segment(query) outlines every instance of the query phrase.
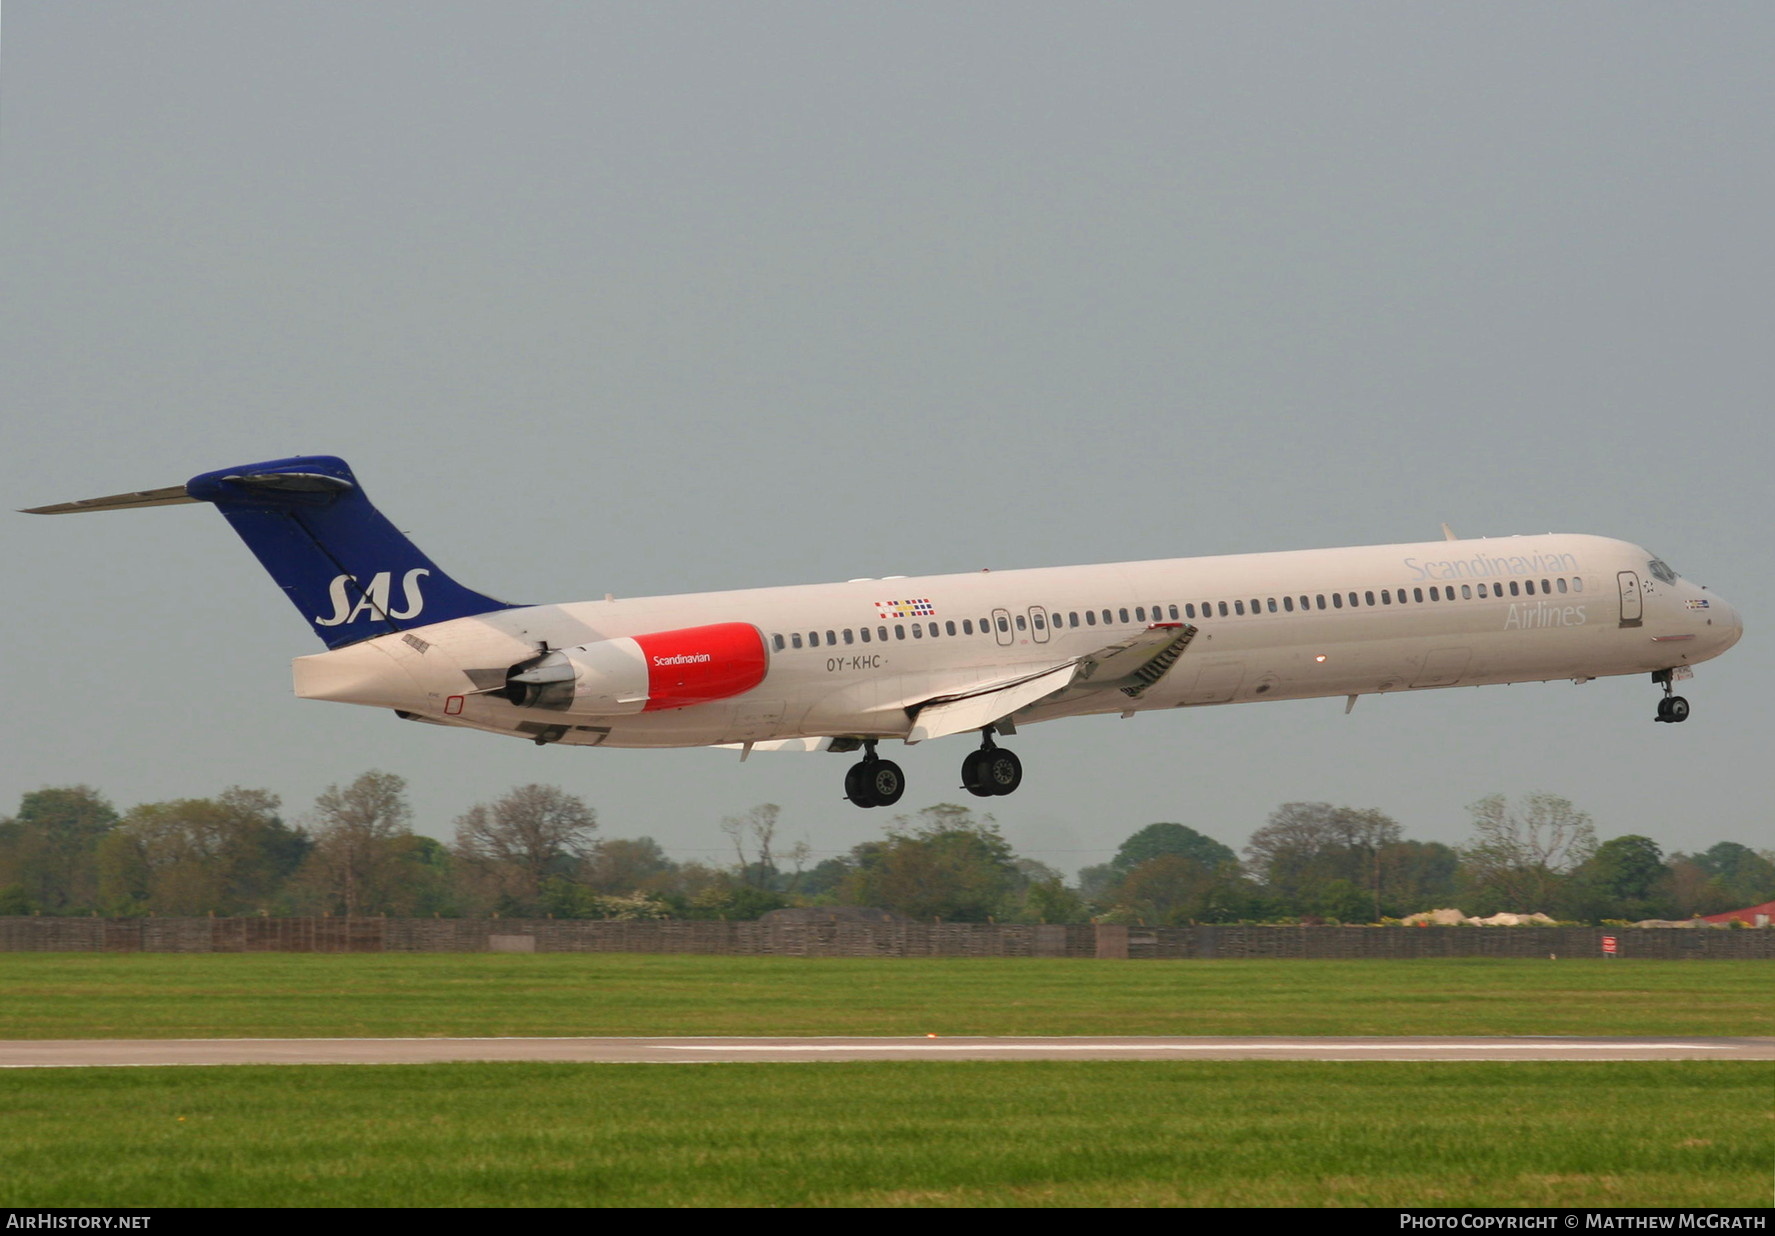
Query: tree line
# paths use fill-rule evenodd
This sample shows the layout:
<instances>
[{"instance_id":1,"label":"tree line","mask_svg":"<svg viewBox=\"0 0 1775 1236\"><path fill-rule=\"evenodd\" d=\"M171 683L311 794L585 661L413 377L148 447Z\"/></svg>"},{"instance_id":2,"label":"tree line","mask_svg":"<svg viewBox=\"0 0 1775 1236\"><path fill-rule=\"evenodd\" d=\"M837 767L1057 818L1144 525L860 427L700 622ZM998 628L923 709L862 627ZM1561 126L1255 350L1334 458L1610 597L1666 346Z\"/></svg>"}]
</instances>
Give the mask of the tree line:
<instances>
[{"instance_id":1,"label":"tree line","mask_svg":"<svg viewBox=\"0 0 1775 1236\"><path fill-rule=\"evenodd\" d=\"M1154 926L1222 922L1376 922L1456 905L1472 914L1539 911L1566 922L1680 920L1775 899L1775 854L1724 841L1697 853L1664 854L1651 838L1630 834L1599 842L1590 817L1558 796L1488 797L1470 807L1472 836L1460 847L1405 838L1400 824L1378 811L1317 803L1284 803L1252 835L1242 854L1181 822L1153 823L1127 836L1109 863L1085 868L1075 882L1037 859L1018 856L989 815L946 803L895 818L881 837L815 864L807 844L781 845L778 807L767 803L721 821L734 855L731 863L676 862L652 838L600 838L594 809L553 785L524 785L458 816L451 844L414 832L403 778L373 770L321 794L301 826L285 822L277 795L235 786L211 798L145 803L119 814L100 792L85 786L47 788L23 795L17 814L0 820L0 914L265 915L747 919L788 906L866 906L925 921L1116 922Z\"/></svg>"}]
</instances>

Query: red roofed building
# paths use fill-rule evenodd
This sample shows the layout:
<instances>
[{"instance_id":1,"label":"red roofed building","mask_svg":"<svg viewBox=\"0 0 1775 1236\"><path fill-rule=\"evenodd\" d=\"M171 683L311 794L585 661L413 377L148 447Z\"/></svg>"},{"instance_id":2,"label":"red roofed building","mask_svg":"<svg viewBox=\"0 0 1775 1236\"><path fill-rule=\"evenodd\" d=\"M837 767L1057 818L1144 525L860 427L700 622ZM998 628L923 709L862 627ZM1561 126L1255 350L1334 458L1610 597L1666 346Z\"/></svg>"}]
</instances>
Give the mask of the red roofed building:
<instances>
[{"instance_id":1,"label":"red roofed building","mask_svg":"<svg viewBox=\"0 0 1775 1236\"><path fill-rule=\"evenodd\" d=\"M1702 922L1721 924L1735 920L1741 921L1752 926L1766 927L1775 922L1775 900L1746 908L1709 916L1703 916Z\"/></svg>"}]
</instances>

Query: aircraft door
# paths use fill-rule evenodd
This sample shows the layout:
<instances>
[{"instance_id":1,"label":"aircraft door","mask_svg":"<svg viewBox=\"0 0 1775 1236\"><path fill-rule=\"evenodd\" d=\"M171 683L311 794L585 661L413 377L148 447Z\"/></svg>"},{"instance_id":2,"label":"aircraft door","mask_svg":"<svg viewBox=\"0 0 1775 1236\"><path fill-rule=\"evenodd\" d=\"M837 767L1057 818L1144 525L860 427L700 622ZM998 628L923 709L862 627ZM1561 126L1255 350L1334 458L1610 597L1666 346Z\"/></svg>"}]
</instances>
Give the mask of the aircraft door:
<instances>
[{"instance_id":1,"label":"aircraft door","mask_svg":"<svg viewBox=\"0 0 1775 1236\"><path fill-rule=\"evenodd\" d=\"M1015 636L1012 629L1010 613L1007 609L997 608L992 611L992 623L995 637L998 645L1003 646L1011 646L1015 641Z\"/></svg>"},{"instance_id":2,"label":"aircraft door","mask_svg":"<svg viewBox=\"0 0 1775 1236\"><path fill-rule=\"evenodd\" d=\"M1618 572L1621 614L1620 621L1621 627L1636 627L1642 625L1643 607L1640 582L1636 572L1629 570Z\"/></svg>"},{"instance_id":3,"label":"aircraft door","mask_svg":"<svg viewBox=\"0 0 1775 1236\"><path fill-rule=\"evenodd\" d=\"M1046 644L1050 639L1049 612L1041 606L1031 606L1028 611L1028 619L1030 624L1033 641L1039 644Z\"/></svg>"}]
</instances>

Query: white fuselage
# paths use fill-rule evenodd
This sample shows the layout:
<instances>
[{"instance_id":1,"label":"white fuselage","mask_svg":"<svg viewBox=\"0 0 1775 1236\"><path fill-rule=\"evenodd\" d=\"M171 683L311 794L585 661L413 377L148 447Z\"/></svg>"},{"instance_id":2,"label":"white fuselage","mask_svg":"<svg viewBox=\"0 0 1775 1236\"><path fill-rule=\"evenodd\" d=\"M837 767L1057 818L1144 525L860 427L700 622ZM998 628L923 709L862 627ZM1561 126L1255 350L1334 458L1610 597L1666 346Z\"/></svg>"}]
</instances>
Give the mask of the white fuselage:
<instances>
[{"instance_id":1,"label":"white fuselage","mask_svg":"<svg viewBox=\"0 0 1775 1236\"><path fill-rule=\"evenodd\" d=\"M1628 542L1584 535L1543 535L904 578L529 607L497 611L379 637L295 662L298 695L392 708L418 719L570 744L633 747L673 747L817 737L906 738L920 705L1075 661L1162 624L1184 623L1198 630L1174 665L1137 697L1118 690L1078 691L1021 706L1010 715L1017 725L1071 715L1554 679L1582 679L1680 668L1719 655L1738 640L1742 627L1732 607ZM763 635L769 663L759 684L732 697L688 706L610 715L521 707L499 691L512 667L543 652L712 624L751 624Z\"/></svg>"}]
</instances>

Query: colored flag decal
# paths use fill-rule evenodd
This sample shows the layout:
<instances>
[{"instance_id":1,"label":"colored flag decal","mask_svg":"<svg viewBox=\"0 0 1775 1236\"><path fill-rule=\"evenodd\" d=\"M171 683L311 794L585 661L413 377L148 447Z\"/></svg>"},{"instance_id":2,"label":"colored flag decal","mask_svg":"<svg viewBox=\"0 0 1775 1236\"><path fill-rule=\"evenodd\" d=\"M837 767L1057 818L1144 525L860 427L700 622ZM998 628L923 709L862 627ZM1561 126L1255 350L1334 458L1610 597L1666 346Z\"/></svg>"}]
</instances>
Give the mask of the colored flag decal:
<instances>
[{"instance_id":1,"label":"colored flag decal","mask_svg":"<svg viewBox=\"0 0 1775 1236\"><path fill-rule=\"evenodd\" d=\"M1691 599L1686 602L1687 608L1693 610L1710 608L1708 599Z\"/></svg>"},{"instance_id":2,"label":"colored flag decal","mask_svg":"<svg viewBox=\"0 0 1775 1236\"><path fill-rule=\"evenodd\" d=\"M926 597L916 599L877 601L878 618L913 618L934 616L935 610L932 601Z\"/></svg>"}]
</instances>

